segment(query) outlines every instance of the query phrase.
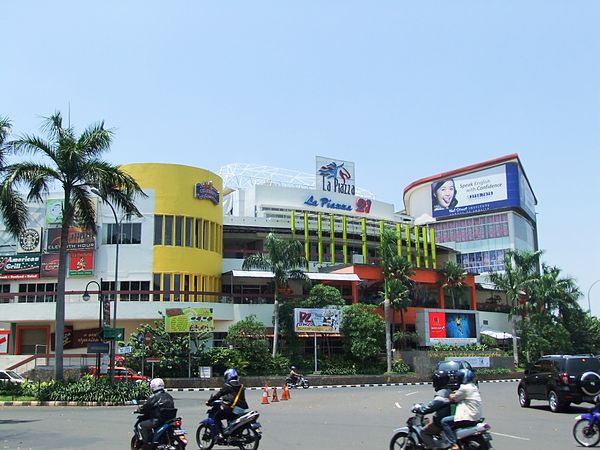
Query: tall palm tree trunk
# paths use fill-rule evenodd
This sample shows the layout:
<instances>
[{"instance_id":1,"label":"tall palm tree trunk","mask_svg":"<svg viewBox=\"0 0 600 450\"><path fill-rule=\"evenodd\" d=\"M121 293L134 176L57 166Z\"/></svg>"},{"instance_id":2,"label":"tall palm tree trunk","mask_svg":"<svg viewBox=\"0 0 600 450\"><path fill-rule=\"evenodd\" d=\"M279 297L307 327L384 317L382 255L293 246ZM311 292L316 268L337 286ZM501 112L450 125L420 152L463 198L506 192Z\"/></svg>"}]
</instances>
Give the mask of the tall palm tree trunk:
<instances>
[{"instance_id":1,"label":"tall palm tree trunk","mask_svg":"<svg viewBox=\"0 0 600 450\"><path fill-rule=\"evenodd\" d=\"M278 287L276 283L275 285L274 308L274 329L273 344L272 355L274 358L277 354L278 348L279 322L279 308Z\"/></svg>"},{"instance_id":2,"label":"tall palm tree trunk","mask_svg":"<svg viewBox=\"0 0 600 450\"><path fill-rule=\"evenodd\" d=\"M386 333L386 346L387 372L391 372L392 368L392 353L391 330L391 323L390 302L387 296L384 300L385 329Z\"/></svg>"},{"instance_id":3,"label":"tall palm tree trunk","mask_svg":"<svg viewBox=\"0 0 600 450\"><path fill-rule=\"evenodd\" d=\"M59 252L59 270L56 296L55 319L55 380L63 380L63 375L64 334L65 312L65 294L67 263L67 243L69 227L64 222L61 231L61 242Z\"/></svg>"},{"instance_id":4,"label":"tall palm tree trunk","mask_svg":"<svg viewBox=\"0 0 600 450\"><path fill-rule=\"evenodd\" d=\"M518 351L518 347L516 331L517 326L516 322L516 318L517 317L513 316L511 321L512 323L512 331L513 337L512 341L513 347L513 352L514 368L518 367L519 362Z\"/></svg>"}]
</instances>

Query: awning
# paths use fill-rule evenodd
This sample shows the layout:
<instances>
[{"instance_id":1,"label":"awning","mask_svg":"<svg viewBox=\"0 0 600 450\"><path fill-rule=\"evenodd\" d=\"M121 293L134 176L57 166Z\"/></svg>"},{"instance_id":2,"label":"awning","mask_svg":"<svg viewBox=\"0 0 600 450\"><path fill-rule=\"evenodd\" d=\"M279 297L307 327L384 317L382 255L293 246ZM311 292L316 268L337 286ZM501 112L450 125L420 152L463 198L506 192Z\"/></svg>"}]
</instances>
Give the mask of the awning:
<instances>
[{"instance_id":1,"label":"awning","mask_svg":"<svg viewBox=\"0 0 600 450\"><path fill-rule=\"evenodd\" d=\"M497 331L491 330L481 330L480 333L494 338L500 340L508 339L512 339L512 334L504 332Z\"/></svg>"},{"instance_id":2,"label":"awning","mask_svg":"<svg viewBox=\"0 0 600 450\"><path fill-rule=\"evenodd\" d=\"M343 281L350 282L354 281L358 282L362 280L356 274L350 273L331 273L311 272L307 272L306 275L310 280L325 281ZM266 271L254 271L232 270L232 271L224 273L223 276L230 275L235 278L259 278L270 279L274 276L272 272Z\"/></svg>"}]
</instances>

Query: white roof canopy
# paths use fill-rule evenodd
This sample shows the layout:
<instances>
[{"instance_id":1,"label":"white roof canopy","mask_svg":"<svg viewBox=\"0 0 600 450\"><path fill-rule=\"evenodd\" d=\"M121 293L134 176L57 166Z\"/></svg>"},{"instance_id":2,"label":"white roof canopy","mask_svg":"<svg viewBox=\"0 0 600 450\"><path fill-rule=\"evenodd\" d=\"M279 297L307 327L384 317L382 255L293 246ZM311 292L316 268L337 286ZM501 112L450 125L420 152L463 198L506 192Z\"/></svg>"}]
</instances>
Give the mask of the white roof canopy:
<instances>
[{"instance_id":1,"label":"white roof canopy","mask_svg":"<svg viewBox=\"0 0 600 450\"><path fill-rule=\"evenodd\" d=\"M310 280L325 281L354 281L358 282L362 280L356 274L350 273L331 273L311 272L307 272L306 275ZM268 271L253 271L233 270L222 275L227 275L231 274L232 277L237 278L264 278L269 279L274 277L273 273Z\"/></svg>"}]
</instances>

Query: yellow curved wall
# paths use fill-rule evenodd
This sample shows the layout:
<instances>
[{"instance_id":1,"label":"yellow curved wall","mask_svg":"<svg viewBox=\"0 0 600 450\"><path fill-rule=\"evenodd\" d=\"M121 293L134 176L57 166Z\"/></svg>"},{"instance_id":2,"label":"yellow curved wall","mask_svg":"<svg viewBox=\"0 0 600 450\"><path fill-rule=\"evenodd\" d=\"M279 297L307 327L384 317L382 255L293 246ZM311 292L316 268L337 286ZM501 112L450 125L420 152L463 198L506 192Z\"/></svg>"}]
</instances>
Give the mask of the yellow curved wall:
<instances>
[{"instance_id":1,"label":"yellow curved wall","mask_svg":"<svg viewBox=\"0 0 600 450\"><path fill-rule=\"evenodd\" d=\"M197 290L220 291L220 277L222 269L222 227L223 221L222 198L222 179L215 173L195 167L173 164L147 163L121 165L122 170L134 177L142 189L152 189L155 193L155 204L154 217L162 215L199 219L208 227L211 243L207 249L172 245L153 245L153 274L177 274L198 277ZM219 193L219 202L216 206L211 200L194 198L195 184L210 181Z\"/></svg>"}]
</instances>

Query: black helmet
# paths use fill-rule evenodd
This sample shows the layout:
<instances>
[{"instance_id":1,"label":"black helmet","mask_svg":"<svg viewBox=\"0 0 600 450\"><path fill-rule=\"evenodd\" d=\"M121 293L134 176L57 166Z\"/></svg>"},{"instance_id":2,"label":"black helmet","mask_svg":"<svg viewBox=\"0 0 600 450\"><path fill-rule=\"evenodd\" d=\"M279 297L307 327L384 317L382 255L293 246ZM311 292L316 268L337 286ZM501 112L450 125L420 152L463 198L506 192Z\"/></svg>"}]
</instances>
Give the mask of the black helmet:
<instances>
[{"instance_id":1,"label":"black helmet","mask_svg":"<svg viewBox=\"0 0 600 450\"><path fill-rule=\"evenodd\" d=\"M436 391L443 388L447 387L449 383L449 375L447 371L445 370L437 370L433 373L432 377L433 387Z\"/></svg>"}]
</instances>

